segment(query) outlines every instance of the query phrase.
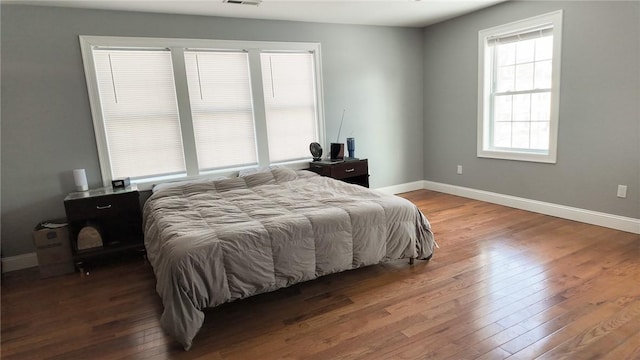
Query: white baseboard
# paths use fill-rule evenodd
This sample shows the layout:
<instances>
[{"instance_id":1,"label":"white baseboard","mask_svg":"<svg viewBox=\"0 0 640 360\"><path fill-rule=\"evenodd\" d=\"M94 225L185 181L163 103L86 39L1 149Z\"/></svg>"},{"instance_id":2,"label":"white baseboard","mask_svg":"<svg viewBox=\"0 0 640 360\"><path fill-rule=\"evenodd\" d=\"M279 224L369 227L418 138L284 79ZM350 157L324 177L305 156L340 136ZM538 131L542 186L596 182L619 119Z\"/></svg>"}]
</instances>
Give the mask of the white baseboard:
<instances>
[{"instance_id":1,"label":"white baseboard","mask_svg":"<svg viewBox=\"0 0 640 360\"><path fill-rule=\"evenodd\" d=\"M5 257L1 259L2 263L2 273L25 269L38 266L37 254L34 252L15 256Z\"/></svg>"},{"instance_id":2,"label":"white baseboard","mask_svg":"<svg viewBox=\"0 0 640 360\"><path fill-rule=\"evenodd\" d=\"M425 188L422 180L413 182L380 188L376 188L375 190L379 191L386 194L397 194L410 191L421 190Z\"/></svg>"},{"instance_id":3,"label":"white baseboard","mask_svg":"<svg viewBox=\"0 0 640 360\"><path fill-rule=\"evenodd\" d=\"M424 189L436 191L506 206L576 221L610 228L632 233L640 234L640 219L632 218L567 206L523 198L469 188L435 182L424 180L423 185Z\"/></svg>"}]
</instances>

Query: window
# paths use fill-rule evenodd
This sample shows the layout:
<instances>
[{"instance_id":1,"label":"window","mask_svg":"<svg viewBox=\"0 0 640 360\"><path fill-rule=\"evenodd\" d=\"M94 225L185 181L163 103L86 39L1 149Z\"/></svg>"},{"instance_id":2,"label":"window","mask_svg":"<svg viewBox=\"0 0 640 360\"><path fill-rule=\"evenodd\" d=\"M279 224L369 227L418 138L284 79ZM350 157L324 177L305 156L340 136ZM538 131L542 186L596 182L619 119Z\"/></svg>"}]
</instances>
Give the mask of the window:
<instances>
[{"instance_id":1,"label":"window","mask_svg":"<svg viewBox=\"0 0 640 360\"><path fill-rule=\"evenodd\" d=\"M257 163L256 142L250 80L248 54L243 52L190 51L185 51L185 61L197 158L200 171L220 169L237 166L255 165Z\"/></svg>"},{"instance_id":2,"label":"window","mask_svg":"<svg viewBox=\"0 0 640 360\"><path fill-rule=\"evenodd\" d=\"M106 144L112 160L112 172L115 178L127 176L140 177L157 174L162 175L184 172L185 168L180 133L178 110L175 98L175 89L173 81L170 52L165 49L110 50L94 49L97 85L101 95L102 115ZM158 136L141 136L141 134L150 134L155 131Z\"/></svg>"},{"instance_id":3,"label":"window","mask_svg":"<svg viewBox=\"0 0 640 360\"><path fill-rule=\"evenodd\" d=\"M556 163L559 94L561 27L562 11L552 13L480 31L479 36L479 94L478 127L478 156L493 158L552 163Z\"/></svg>"},{"instance_id":4,"label":"window","mask_svg":"<svg viewBox=\"0 0 640 360\"><path fill-rule=\"evenodd\" d=\"M308 145L312 142L323 142L323 131L319 61L319 44L140 38L124 38L81 36L80 40L85 68L103 181L107 186L113 178L131 177L132 181L145 186L161 179L193 177L211 173L228 173L242 168L309 161Z\"/></svg>"},{"instance_id":5,"label":"window","mask_svg":"<svg viewBox=\"0 0 640 360\"><path fill-rule=\"evenodd\" d=\"M308 158L310 139L315 138L317 130L314 124L316 123L315 102L316 97L314 79L311 71L314 67L313 56L309 54L294 54L262 53L261 57L267 126L269 138L280 138L280 142L269 142L269 151L271 158L275 161L282 161Z\"/></svg>"}]
</instances>

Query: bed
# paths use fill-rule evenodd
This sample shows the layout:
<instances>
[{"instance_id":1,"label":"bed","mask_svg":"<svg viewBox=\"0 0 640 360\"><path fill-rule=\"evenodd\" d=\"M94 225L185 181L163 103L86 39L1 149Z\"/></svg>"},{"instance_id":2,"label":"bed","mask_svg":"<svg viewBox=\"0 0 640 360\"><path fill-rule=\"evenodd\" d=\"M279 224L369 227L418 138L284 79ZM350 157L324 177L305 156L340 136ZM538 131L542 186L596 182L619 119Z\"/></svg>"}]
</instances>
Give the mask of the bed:
<instances>
[{"instance_id":1,"label":"bed","mask_svg":"<svg viewBox=\"0 0 640 360\"><path fill-rule=\"evenodd\" d=\"M275 169L241 177L182 183L157 188L144 205L143 217L146 251L157 280L156 287L164 306L161 322L162 328L188 350L204 321L204 309L257 294L271 291L325 275L397 259L428 259L432 255L434 242L428 221L414 204L404 199L342 182L304 170Z\"/></svg>"}]
</instances>

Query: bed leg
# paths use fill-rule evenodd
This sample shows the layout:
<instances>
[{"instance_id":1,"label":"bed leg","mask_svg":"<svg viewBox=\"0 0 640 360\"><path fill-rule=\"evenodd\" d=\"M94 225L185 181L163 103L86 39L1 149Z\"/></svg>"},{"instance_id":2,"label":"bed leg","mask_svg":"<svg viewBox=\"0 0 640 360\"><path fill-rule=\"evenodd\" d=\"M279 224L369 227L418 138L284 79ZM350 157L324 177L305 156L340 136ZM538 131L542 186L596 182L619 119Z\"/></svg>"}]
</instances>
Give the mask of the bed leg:
<instances>
[{"instance_id":1,"label":"bed leg","mask_svg":"<svg viewBox=\"0 0 640 360\"><path fill-rule=\"evenodd\" d=\"M414 257L410 257L409 260L409 264L412 265L414 264L415 259Z\"/></svg>"}]
</instances>

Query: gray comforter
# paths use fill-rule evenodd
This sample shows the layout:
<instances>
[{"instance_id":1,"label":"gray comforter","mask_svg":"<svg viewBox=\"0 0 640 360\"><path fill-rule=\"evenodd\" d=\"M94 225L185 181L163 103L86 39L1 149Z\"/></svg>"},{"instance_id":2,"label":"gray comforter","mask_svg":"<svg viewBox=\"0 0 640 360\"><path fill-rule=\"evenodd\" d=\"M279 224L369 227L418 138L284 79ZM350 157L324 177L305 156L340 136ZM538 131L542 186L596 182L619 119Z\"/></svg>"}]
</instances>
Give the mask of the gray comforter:
<instances>
[{"instance_id":1,"label":"gray comforter","mask_svg":"<svg viewBox=\"0 0 640 360\"><path fill-rule=\"evenodd\" d=\"M188 350L204 319L203 309L257 294L271 291L328 274L401 258L426 259L432 254L434 243L429 223L417 207L405 199L319 176L311 172L276 169L269 172L222 180L202 181L165 188L154 193L144 205L144 229L146 250L157 279L157 290L163 301L162 327Z\"/></svg>"}]
</instances>

